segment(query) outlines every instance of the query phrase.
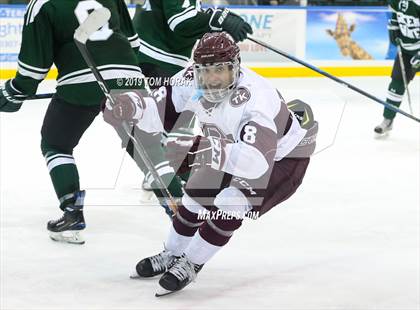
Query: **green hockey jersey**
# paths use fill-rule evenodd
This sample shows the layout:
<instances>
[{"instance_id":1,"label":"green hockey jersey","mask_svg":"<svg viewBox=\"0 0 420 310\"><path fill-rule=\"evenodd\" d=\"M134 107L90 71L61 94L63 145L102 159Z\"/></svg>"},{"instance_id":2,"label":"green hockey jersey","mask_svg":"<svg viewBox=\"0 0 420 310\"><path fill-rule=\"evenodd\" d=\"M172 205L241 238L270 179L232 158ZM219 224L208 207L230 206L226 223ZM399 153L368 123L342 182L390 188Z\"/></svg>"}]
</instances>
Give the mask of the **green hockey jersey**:
<instances>
[{"instance_id":1,"label":"green hockey jersey","mask_svg":"<svg viewBox=\"0 0 420 310\"><path fill-rule=\"evenodd\" d=\"M389 3L390 8L392 11L392 19L398 22L399 29L401 33L401 47L409 54L413 55L420 50L420 0L390 0Z\"/></svg>"},{"instance_id":2,"label":"green hockey jersey","mask_svg":"<svg viewBox=\"0 0 420 310\"><path fill-rule=\"evenodd\" d=\"M35 94L39 83L45 78L53 62L58 70L56 93L69 103L80 105L97 105L102 101L103 95L91 71L86 64L75 44L73 38L75 30L87 17L90 12L100 7L107 7L111 12L111 17L107 24L91 35L87 43L88 48L103 77L111 89L125 87L124 79L142 78L143 76L139 68L136 54L139 46L138 36L135 32L126 6L123 0L33 0L28 4L24 19L21 48L18 58L18 70L16 76L13 80L13 86L29 96Z\"/></svg>"},{"instance_id":3,"label":"green hockey jersey","mask_svg":"<svg viewBox=\"0 0 420 310\"><path fill-rule=\"evenodd\" d=\"M204 33L210 31L209 22L211 16L201 11L201 7L200 0L146 0L141 9L138 5L133 21L134 26L140 38L139 61L142 63L151 63L156 64L168 70L176 72L186 67L190 58L193 47L197 39L201 38Z\"/></svg>"}]
</instances>

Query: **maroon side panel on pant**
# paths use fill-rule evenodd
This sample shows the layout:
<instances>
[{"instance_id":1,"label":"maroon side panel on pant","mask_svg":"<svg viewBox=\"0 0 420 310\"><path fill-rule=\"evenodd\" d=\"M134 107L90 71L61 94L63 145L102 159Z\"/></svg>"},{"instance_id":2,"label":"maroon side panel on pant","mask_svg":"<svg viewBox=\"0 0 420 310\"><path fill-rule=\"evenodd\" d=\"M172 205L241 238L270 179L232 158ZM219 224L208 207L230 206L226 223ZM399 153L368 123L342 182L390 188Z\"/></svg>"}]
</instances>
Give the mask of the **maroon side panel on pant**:
<instances>
[{"instance_id":1,"label":"maroon side panel on pant","mask_svg":"<svg viewBox=\"0 0 420 310\"><path fill-rule=\"evenodd\" d=\"M253 207L253 211L259 211L260 216L278 204L286 200L295 192L302 182L310 160L309 158L285 158L280 161L276 162L266 174L257 179L248 179L242 178L208 168L202 168L192 174L185 188L185 192L194 200L210 210L214 204L214 198L225 188L232 186L241 190Z\"/></svg>"},{"instance_id":2,"label":"maroon side panel on pant","mask_svg":"<svg viewBox=\"0 0 420 310\"><path fill-rule=\"evenodd\" d=\"M266 191L265 191L263 203L260 207L256 206L254 207L254 211L259 211L259 215L261 216L275 206L286 200L293 195L301 184L305 175L310 159L308 158L285 158L280 161L275 163Z\"/></svg>"}]
</instances>

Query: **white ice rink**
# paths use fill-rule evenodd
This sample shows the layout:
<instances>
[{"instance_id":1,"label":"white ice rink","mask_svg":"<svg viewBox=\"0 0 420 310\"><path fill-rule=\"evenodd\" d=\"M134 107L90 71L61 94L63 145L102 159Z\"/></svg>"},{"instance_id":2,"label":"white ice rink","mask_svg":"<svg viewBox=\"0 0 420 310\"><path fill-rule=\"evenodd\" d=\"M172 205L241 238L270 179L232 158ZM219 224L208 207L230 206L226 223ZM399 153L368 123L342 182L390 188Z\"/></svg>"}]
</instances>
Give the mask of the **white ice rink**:
<instances>
[{"instance_id":1,"label":"white ice rink","mask_svg":"<svg viewBox=\"0 0 420 310\"><path fill-rule=\"evenodd\" d=\"M139 188L143 177L129 157L125 157L114 131L98 117L82 139L75 153L83 188L87 190L85 213L87 228L85 232L86 244L81 246L55 243L49 239L46 229L47 221L61 216L40 148L40 129L48 101L28 101L17 114L0 114L1 248L1 309L277 309L396 309L419 309L419 255L420 129L418 124L401 116L396 117L393 131L388 139L374 140L373 129L382 119L382 106L323 78L273 80L287 101L298 97L311 104L320 125L318 152L312 159L302 186L293 197L256 221L246 221L227 246L205 266L195 282L179 293L159 299L154 297L157 280L130 280L129 275L139 259L161 251L170 223L161 208L142 202L146 196ZM345 79L383 99L390 79L384 77ZM415 114L419 116L420 94L420 80L418 76L410 86ZM53 82L44 82L38 92L44 93L53 91ZM406 101L401 108L409 110Z\"/></svg>"}]
</instances>

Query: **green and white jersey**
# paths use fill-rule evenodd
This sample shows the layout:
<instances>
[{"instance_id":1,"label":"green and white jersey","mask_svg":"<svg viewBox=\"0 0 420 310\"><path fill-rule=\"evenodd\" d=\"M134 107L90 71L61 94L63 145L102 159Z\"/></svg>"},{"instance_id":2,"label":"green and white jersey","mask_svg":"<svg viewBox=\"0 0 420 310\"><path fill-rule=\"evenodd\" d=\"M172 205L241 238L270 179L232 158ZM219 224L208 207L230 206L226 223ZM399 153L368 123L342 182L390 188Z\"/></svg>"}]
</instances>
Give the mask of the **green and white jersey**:
<instances>
[{"instance_id":1,"label":"green and white jersey","mask_svg":"<svg viewBox=\"0 0 420 310\"><path fill-rule=\"evenodd\" d=\"M134 26L139 36L140 40L139 61L142 63L149 63L156 64L161 67L176 72L186 67L190 58L193 47L197 39L201 38L204 33L210 31L209 22L211 16L201 11L201 5L200 0L146 0L142 7L138 6L133 21Z\"/></svg>"},{"instance_id":2,"label":"green and white jersey","mask_svg":"<svg viewBox=\"0 0 420 310\"><path fill-rule=\"evenodd\" d=\"M401 33L401 47L409 54L413 55L420 50L420 0L389 0L389 6L393 13L391 18L398 22L399 29Z\"/></svg>"},{"instance_id":3,"label":"green and white jersey","mask_svg":"<svg viewBox=\"0 0 420 310\"><path fill-rule=\"evenodd\" d=\"M75 44L73 38L74 32L93 10L102 7L107 7L111 12L111 17L108 23L96 32L92 34L88 41L87 46L93 57L94 61L110 88L117 88L116 78L139 78L143 76L139 68L136 54L140 44L137 35L134 30L127 8L123 0L33 0L28 4L24 20L21 49L18 58L18 72L12 82L15 88L28 95L35 94L39 83L44 79L53 63L58 68L57 86L56 93L69 103L80 105L98 105L103 98L103 94L90 70L86 64Z\"/></svg>"}]
</instances>

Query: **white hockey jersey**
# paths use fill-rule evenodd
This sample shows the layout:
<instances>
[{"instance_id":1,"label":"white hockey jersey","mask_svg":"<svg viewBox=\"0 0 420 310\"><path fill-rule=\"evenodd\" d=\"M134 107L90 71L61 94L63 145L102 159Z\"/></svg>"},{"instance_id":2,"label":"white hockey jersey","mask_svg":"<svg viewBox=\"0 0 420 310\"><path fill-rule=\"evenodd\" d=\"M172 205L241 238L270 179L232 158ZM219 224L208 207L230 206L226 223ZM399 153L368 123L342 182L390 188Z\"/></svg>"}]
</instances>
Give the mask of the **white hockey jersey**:
<instances>
[{"instance_id":1,"label":"white hockey jersey","mask_svg":"<svg viewBox=\"0 0 420 310\"><path fill-rule=\"evenodd\" d=\"M199 94L194 86L192 67L183 70L173 77L173 86L155 91L154 100L145 100L146 106L142 118L137 126L147 132L163 132L165 119L174 114L178 115L189 110L195 114L204 135L208 137L215 137L212 141L223 140L223 143L212 143L214 147L220 148L223 144L223 155L212 162L212 167L236 176L251 179L259 178L266 173L274 161L279 161L292 151L304 137L307 132L300 125L294 114L289 111L279 92L273 87L269 81L246 68L241 68L238 84L234 91L218 105L210 104ZM166 101L161 99L166 97ZM223 162L219 161L223 157Z\"/></svg>"}]
</instances>

